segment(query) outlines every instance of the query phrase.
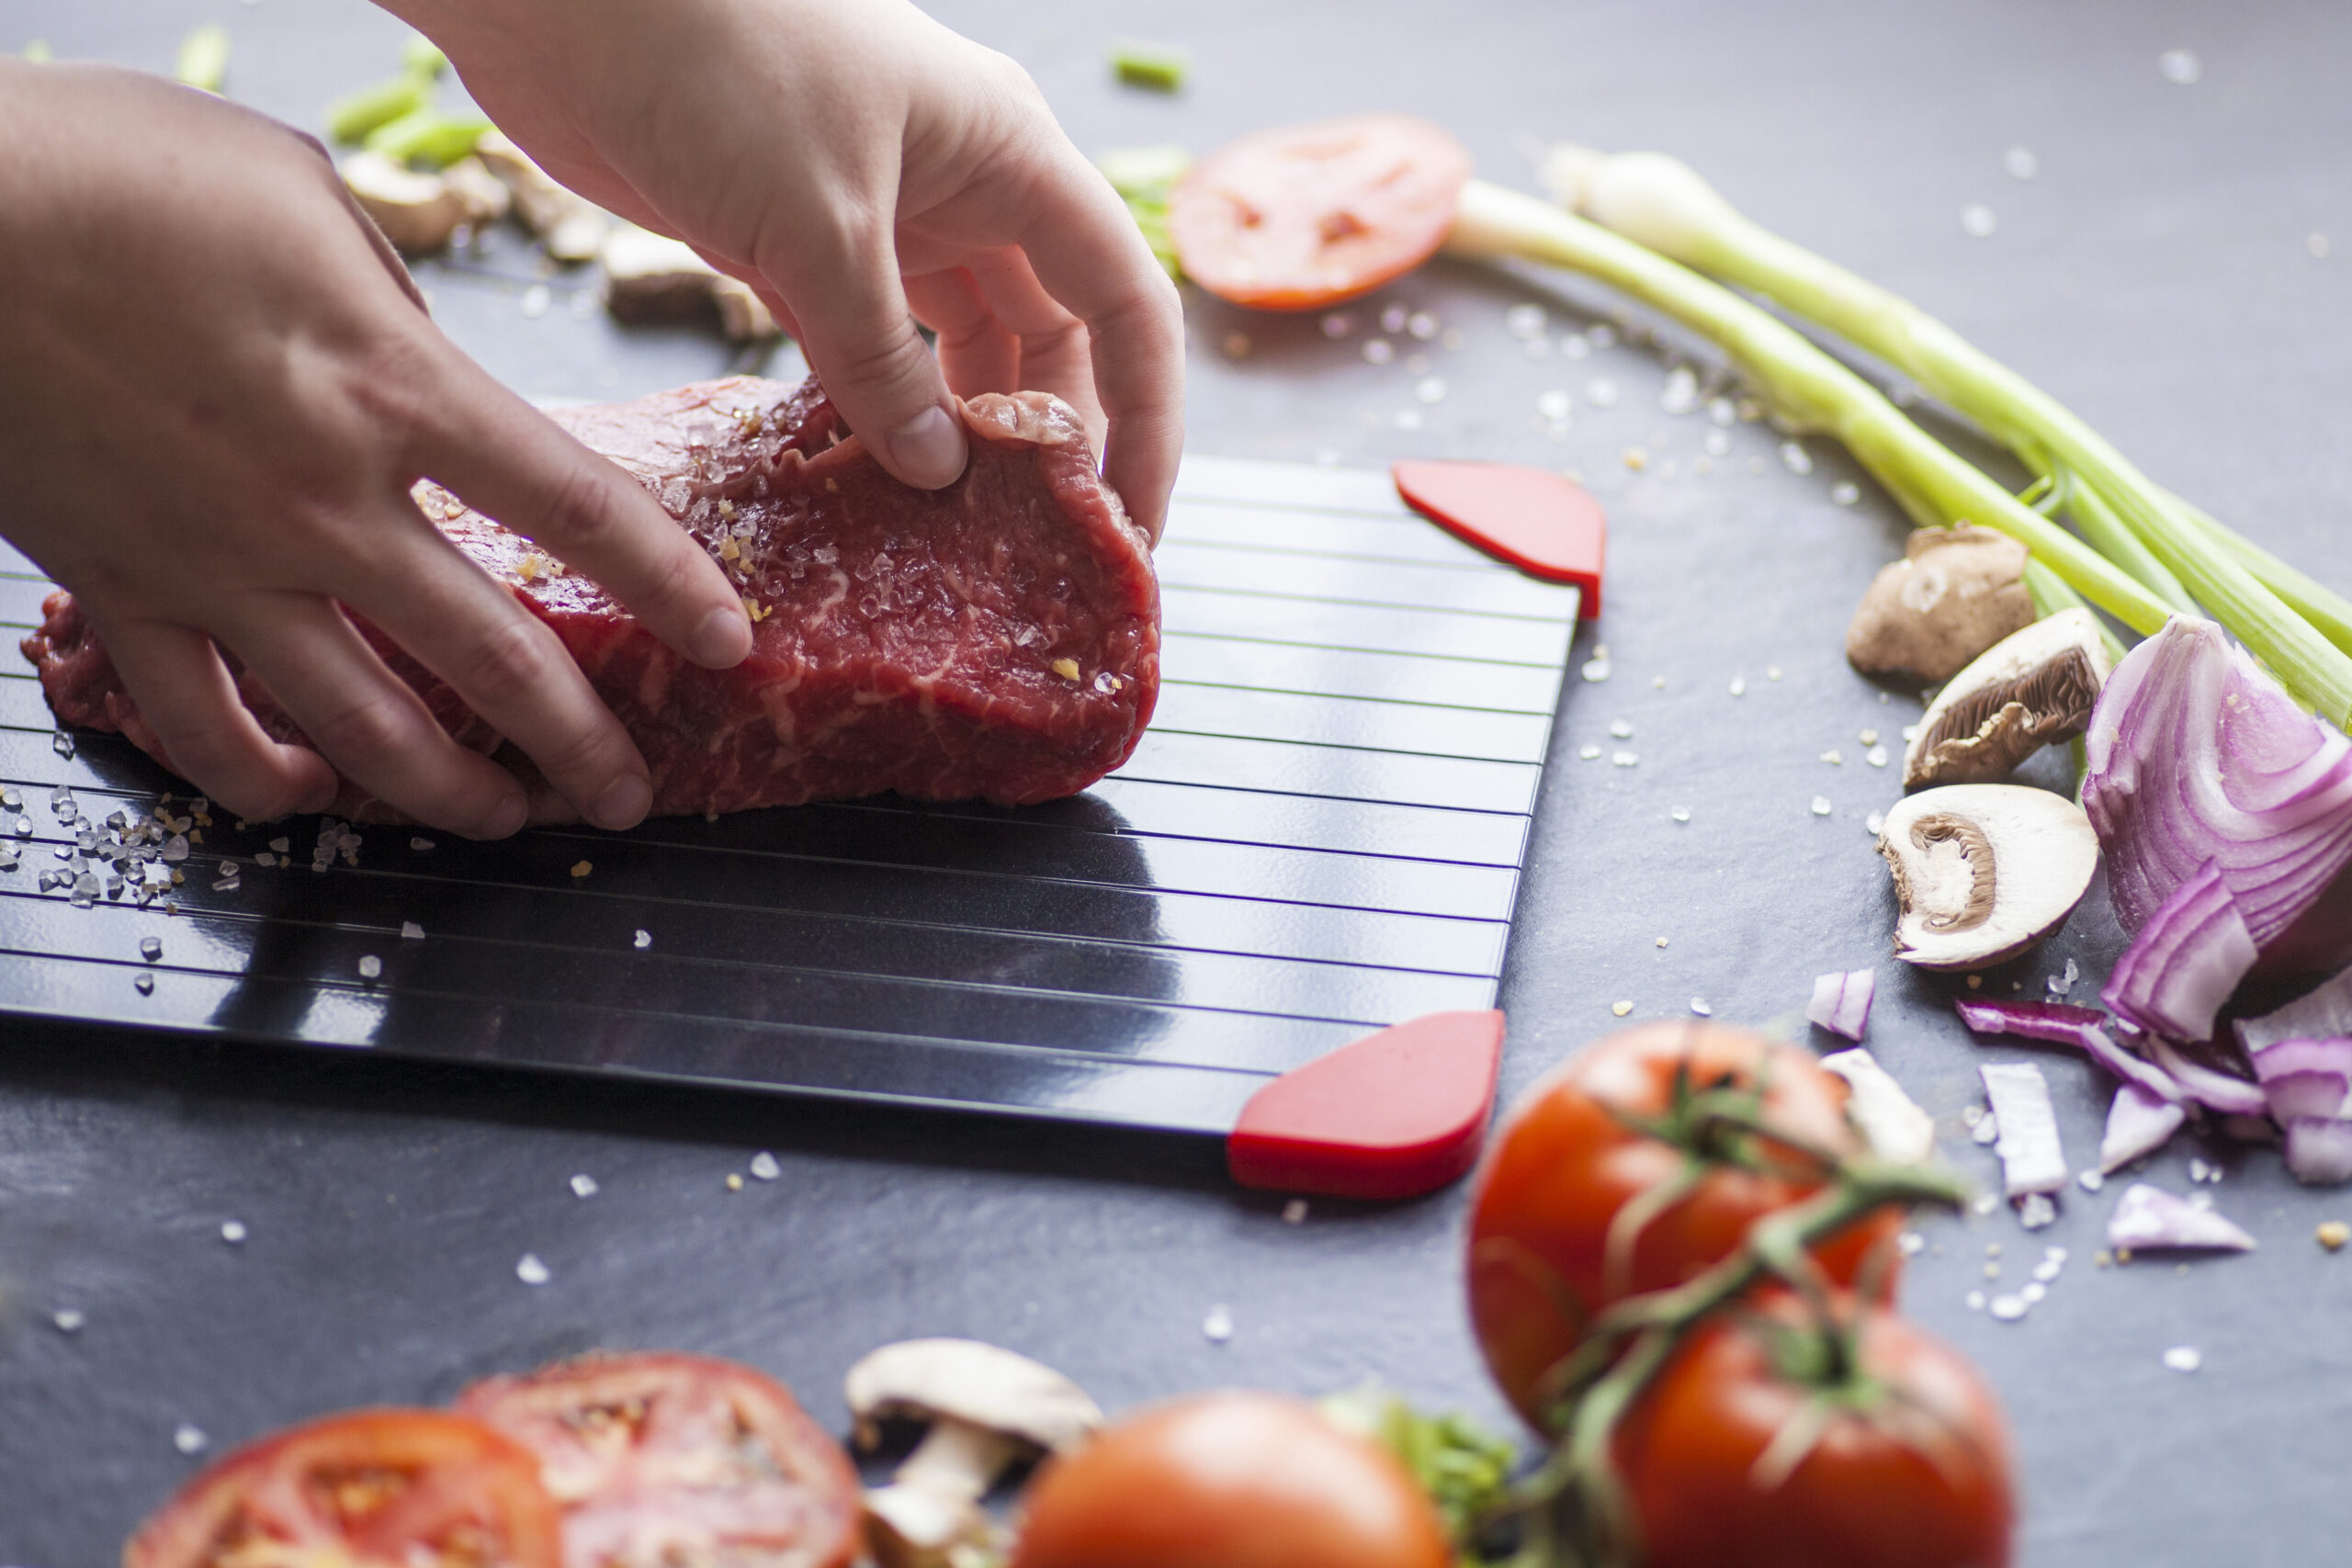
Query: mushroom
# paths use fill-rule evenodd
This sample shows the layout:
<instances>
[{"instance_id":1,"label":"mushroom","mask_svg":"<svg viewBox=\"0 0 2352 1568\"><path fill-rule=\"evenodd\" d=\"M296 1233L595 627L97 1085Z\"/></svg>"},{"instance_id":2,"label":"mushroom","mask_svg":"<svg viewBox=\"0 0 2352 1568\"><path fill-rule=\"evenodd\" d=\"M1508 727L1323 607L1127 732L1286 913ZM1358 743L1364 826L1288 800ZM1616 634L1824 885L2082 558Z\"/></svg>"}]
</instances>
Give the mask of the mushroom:
<instances>
[{"instance_id":1,"label":"mushroom","mask_svg":"<svg viewBox=\"0 0 2352 1568\"><path fill-rule=\"evenodd\" d=\"M1904 558L1880 570L1849 623L1846 649L1849 662L1865 675L1904 674L1929 682L1944 682L2003 638L2034 623L2035 610L2022 580L2028 552L2022 545L1989 529L1963 524L1949 528L1923 528L1910 535Z\"/></svg>"},{"instance_id":2,"label":"mushroom","mask_svg":"<svg viewBox=\"0 0 2352 1568\"><path fill-rule=\"evenodd\" d=\"M929 1423L929 1430L887 1484L865 1494L869 1546L882 1568L946 1568L956 1548L988 1541L994 1527L978 1502L1006 1470L1019 1461L1072 1450L1102 1425L1102 1414L1082 1390L1059 1373L1016 1353L976 1340L929 1337L883 1346L852 1366L843 1384L859 1447L875 1447L883 1419L906 1418Z\"/></svg>"},{"instance_id":3,"label":"mushroom","mask_svg":"<svg viewBox=\"0 0 2352 1568\"><path fill-rule=\"evenodd\" d=\"M338 170L347 189L399 252L409 254L427 254L446 247L458 226L493 221L507 210L507 192L476 159L465 158L438 174L416 172L382 153L362 151L346 157Z\"/></svg>"},{"instance_id":4,"label":"mushroom","mask_svg":"<svg viewBox=\"0 0 2352 1568\"><path fill-rule=\"evenodd\" d=\"M620 224L605 238L600 253L606 274L606 306L616 319L633 321L684 320L716 310L722 331L730 341L747 341L775 336L778 330L772 313L748 285L712 267L688 245L630 224Z\"/></svg>"},{"instance_id":5,"label":"mushroom","mask_svg":"<svg viewBox=\"0 0 2352 1568\"><path fill-rule=\"evenodd\" d=\"M2084 810L2060 795L2027 786L1989 784L1942 786L1906 797L1889 812L1877 846L1890 866L1901 910L1895 932L1895 955L1905 962L1933 970L1973 970L2005 961L2026 951L2062 923L2086 893L2098 861L2098 840Z\"/></svg>"},{"instance_id":6,"label":"mushroom","mask_svg":"<svg viewBox=\"0 0 2352 1568\"><path fill-rule=\"evenodd\" d=\"M614 220L605 210L555 181L503 133L493 130L483 135L476 144L475 153L511 193L517 213L554 260L576 264L595 258Z\"/></svg>"},{"instance_id":7,"label":"mushroom","mask_svg":"<svg viewBox=\"0 0 2352 1568\"><path fill-rule=\"evenodd\" d=\"M2089 609L2078 606L2059 612L2002 640L1959 672L1928 709L1905 754L1905 786L1995 782L2006 777L2036 750L2083 734L2111 665L2097 620Z\"/></svg>"}]
</instances>

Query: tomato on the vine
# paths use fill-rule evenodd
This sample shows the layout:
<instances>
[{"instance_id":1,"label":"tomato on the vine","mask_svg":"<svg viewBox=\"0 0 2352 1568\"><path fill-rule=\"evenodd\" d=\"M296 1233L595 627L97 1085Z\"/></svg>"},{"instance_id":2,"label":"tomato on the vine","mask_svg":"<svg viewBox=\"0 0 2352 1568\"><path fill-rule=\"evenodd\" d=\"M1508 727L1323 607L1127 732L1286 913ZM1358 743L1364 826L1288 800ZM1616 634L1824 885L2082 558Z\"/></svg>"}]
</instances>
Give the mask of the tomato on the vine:
<instances>
[{"instance_id":1,"label":"tomato on the vine","mask_svg":"<svg viewBox=\"0 0 2352 1568\"><path fill-rule=\"evenodd\" d=\"M1498 1131L1476 1181L1466 1273L1473 1325L1493 1376L1521 1416L1541 1430L1558 1391L1552 1382L1598 1312L1628 1295L1675 1286L1724 1258L1739 1245L1753 1222L1818 1191L1826 1174L1823 1157L1858 1153L1860 1143L1843 1115L1848 1088L1804 1050L1736 1028L1696 1021L1648 1023L1612 1034L1577 1053L1523 1095ZM1874 1248L1883 1248L1884 1280L1893 1282L1892 1240L1902 1216L1884 1210L1823 1243L1815 1254L1837 1283L1852 1285ZM1711 1094L1737 1102L1786 1142L1755 1134L1704 1112Z\"/></svg>"},{"instance_id":2,"label":"tomato on the vine","mask_svg":"<svg viewBox=\"0 0 2352 1568\"><path fill-rule=\"evenodd\" d=\"M471 1568L561 1568L559 1511L541 1483L537 1456L479 1421L430 1410L372 1409L332 1416L283 1431L238 1450L196 1476L130 1540L123 1554L124 1568L227 1568L248 1563L344 1565L347 1568L423 1568L426 1565L465 1564Z\"/></svg>"},{"instance_id":3,"label":"tomato on the vine","mask_svg":"<svg viewBox=\"0 0 2352 1568\"><path fill-rule=\"evenodd\" d=\"M2003 1568L2009 1562L2014 1510L2007 1427L1993 1396L1963 1357L1889 1312L1863 1310L1851 1341L1856 1366L1826 1370L1819 1362L1825 1343L1801 1301L1778 1293L1751 1311L1716 1318L1698 1327L1618 1427L1613 1451L1633 1510L1643 1568Z\"/></svg>"}]
</instances>

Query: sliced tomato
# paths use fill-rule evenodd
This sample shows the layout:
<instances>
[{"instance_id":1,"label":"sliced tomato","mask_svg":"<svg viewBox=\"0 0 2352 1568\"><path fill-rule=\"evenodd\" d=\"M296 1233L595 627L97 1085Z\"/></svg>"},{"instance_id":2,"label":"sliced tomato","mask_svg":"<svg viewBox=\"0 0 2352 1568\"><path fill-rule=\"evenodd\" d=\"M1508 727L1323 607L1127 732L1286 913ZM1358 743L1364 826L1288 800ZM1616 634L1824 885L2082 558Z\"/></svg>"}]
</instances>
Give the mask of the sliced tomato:
<instances>
[{"instance_id":1,"label":"sliced tomato","mask_svg":"<svg viewBox=\"0 0 2352 1568\"><path fill-rule=\"evenodd\" d=\"M1581 1050L1519 1099L1490 1143L1473 1198L1466 1276L1473 1323L1490 1370L1505 1394L1533 1427L1547 1427L1555 1371L1579 1343L1593 1316L1625 1295L1673 1287L1729 1255L1757 1219L1813 1195L1828 1174L1814 1154L1849 1155L1860 1146L1843 1112L1849 1089L1806 1051L1737 1028L1693 1021L1650 1023L1618 1032ZM1746 1137L1683 1145L1646 1130L1670 1123L1678 1080L1693 1090L1732 1086L1756 1092L1756 1111L1796 1146ZM1895 1276L1890 1248L1902 1215L1889 1209L1823 1242L1815 1253L1836 1281L1851 1285L1875 1253L1890 1290Z\"/></svg>"},{"instance_id":2,"label":"sliced tomato","mask_svg":"<svg viewBox=\"0 0 2352 1568\"><path fill-rule=\"evenodd\" d=\"M1700 1329L1630 1411L1615 1439L1615 1453L1639 1522L1644 1568L1787 1568L1792 1564L1837 1564L1840 1568L2004 1568L2010 1559L2014 1507L2009 1439L1997 1404L1981 1378L1958 1353L1892 1314L1868 1310L1858 1325L1858 1368L1828 1386L1792 1373L1789 1336L1805 1331L1806 1308L1781 1293Z\"/></svg>"},{"instance_id":3,"label":"sliced tomato","mask_svg":"<svg viewBox=\"0 0 2352 1568\"><path fill-rule=\"evenodd\" d=\"M860 1551L858 1478L842 1449L777 1382L752 1368L720 1359L669 1352L585 1356L526 1375L491 1378L466 1390L458 1405L537 1453L546 1487L561 1507L565 1568L649 1568L673 1563L723 1563L734 1568L842 1568Z\"/></svg>"},{"instance_id":4,"label":"sliced tomato","mask_svg":"<svg viewBox=\"0 0 2352 1568\"><path fill-rule=\"evenodd\" d=\"M235 1451L194 1478L133 1537L124 1551L124 1568L555 1568L562 1562L558 1509L540 1482L537 1456L478 1420L435 1411L377 1408L332 1416L278 1433Z\"/></svg>"},{"instance_id":5,"label":"sliced tomato","mask_svg":"<svg viewBox=\"0 0 2352 1568\"><path fill-rule=\"evenodd\" d=\"M1441 128L1408 115L1367 114L1262 131L1229 143L1191 166L1171 192L1167 223L1185 276L1233 303L1275 311L1317 309L1365 294L1420 265L1444 243L1472 164L1465 148Z\"/></svg>"}]
</instances>

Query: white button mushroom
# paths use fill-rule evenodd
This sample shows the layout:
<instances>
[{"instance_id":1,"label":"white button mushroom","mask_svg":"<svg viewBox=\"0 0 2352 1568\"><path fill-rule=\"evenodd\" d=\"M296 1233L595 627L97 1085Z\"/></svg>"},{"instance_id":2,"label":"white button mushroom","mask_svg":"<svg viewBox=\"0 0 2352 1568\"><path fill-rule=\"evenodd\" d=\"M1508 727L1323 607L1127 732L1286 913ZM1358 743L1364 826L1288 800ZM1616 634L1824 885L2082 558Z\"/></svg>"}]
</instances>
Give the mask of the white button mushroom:
<instances>
[{"instance_id":1,"label":"white button mushroom","mask_svg":"<svg viewBox=\"0 0 2352 1568\"><path fill-rule=\"evenodd\" d=\"M2058 927L2085 895L2099 858L2097 838L2083 809L2058 794L2009 784L1941 786L1909 796L1888 812L1878 846L1892 872L1901 909L1895 935L1895 955L1906 963L1936 970L1973 970L2016 957Z\"/></svg>"},{"instance_id":2,"label":"white button mushroom","mask_svg":"<svg viewBox=\"0 0 2352 1568\"><path fill-rule=\"evenodd\" d=\"M1997 782L2006 777L2036 750L2084 732L2111 665L2097 619L2087 608L2076 606L2059 612L2004 639L1960 671L1927 710L1905 754L1905 786Z\"/></svg>"}]
</instances>

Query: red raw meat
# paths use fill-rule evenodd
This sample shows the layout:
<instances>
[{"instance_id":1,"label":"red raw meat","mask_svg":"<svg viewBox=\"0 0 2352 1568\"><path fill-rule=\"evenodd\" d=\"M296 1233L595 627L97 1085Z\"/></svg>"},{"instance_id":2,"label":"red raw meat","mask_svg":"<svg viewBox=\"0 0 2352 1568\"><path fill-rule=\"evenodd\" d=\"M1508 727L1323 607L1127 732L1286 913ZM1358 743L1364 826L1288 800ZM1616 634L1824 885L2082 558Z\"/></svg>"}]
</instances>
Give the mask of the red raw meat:
<instances>
[{"instance_id":1,"label":"red raw meat","mask_svg":"<svg viewBox=\"0 0 2352 1568\"><path fill-rule=\"evenodd\" d=\"M944 491L919 491L895 481L844 428L819 388L739 378L689 386L625 403L555 412L556 421L630 472L721 560L758 615L751 657L729 671L704 671L670 651L594 584L428 481L417 487L418 502L451 540L552 628L634 739L652 772L654 814L708 813L895 792L919 799L1031 804L1078 793L1126 760L1149 719L1159 685L1159 608L1147 543L1102 479L1072 411L1042 392L979 396L962 409L973 438L967 473ZM159 749L71 593L45 602L45 624L22 643L61 721L124 734L161 761ZM430 672L355 615L363 634L459 742L495 757L536 786L537 772ZM276 738L304 740L259 682L239 671L241 694ZM390 819L390 810L347 783L334 810L361 819ZM560 796L535 786L536 813L570 815Z\"/></svg>"}]
</instances>

